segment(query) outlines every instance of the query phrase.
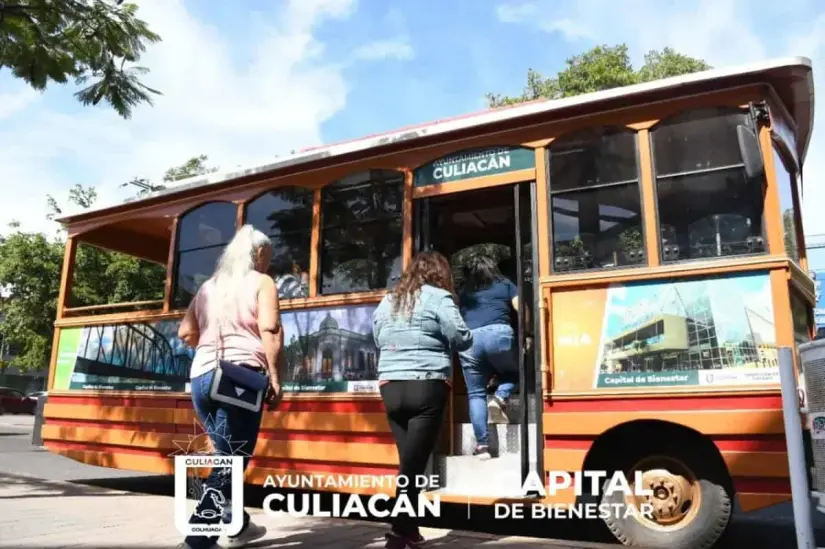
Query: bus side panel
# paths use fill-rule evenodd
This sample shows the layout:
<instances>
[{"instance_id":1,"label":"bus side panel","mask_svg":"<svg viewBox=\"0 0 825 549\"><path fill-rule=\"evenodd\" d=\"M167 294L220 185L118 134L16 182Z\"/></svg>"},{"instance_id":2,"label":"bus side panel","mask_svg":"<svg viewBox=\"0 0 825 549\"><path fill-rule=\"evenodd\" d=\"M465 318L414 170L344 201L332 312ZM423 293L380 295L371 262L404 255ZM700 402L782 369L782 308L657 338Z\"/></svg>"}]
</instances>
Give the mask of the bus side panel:
<instances>
[{"instance_id":1,"label":"bus side panel","mask_svg":"<svg viewBox=\"0 0 825 549\"><path fill-rule=\"evenodd\" d=\"M88 464L162 474L173 474L173 453L198 453L205 449L205 435L195 419L190 400L184 396L150 395L143 397L120 397L57 395L50 397L46 407L43 434L44 444L48 450ZM278 411L265 413L259 439L247 476L249 483L263 484L268 475L277 475L278 484L286 482L284 475L345 474L372 475L394 475L397 470L397 453L380 401L373 400L332 401L328 400L285 400Z\"/></svg>"},{"instance_id":2,"label":"bus side panel","mask_svg":"<svg viewBox=\"0 0 825 549\"><path fill-rule=\"evenodd\" d=\"M743 510L752 510L791 498L778 375L776 323L784 317L775 313L771 273L757 271L708 277L614 283L596 282L584 287L544 288L550 307L552 396L545 401L543 424L545 438L544 459L546 470L581 470L595 441L616 427L646 420L665 422L700 433L712 441L727 466Z\"/></svg>"}]
</instances>

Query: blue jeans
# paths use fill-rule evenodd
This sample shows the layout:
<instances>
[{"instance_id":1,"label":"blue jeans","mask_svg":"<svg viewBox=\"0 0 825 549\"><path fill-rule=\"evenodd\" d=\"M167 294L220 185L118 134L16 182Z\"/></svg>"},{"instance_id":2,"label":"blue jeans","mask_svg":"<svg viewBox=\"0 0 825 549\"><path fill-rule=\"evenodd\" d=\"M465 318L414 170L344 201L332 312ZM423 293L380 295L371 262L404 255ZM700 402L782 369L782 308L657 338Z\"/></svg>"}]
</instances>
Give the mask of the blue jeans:
<instances>
[{"instance_id":1,"label":"blue jeans","mask_svg":"<svg viewBox=\"0 0 825 549\"><path fill-rule=\"evenodd\" d=\"M469 413L477 445L482 446L488 445L487 385L493 375L498 375L499 385L494 395L506 403L517 384L519 379L516 338L512 326L497 324L485 326L472 330L473 338L472 347L459 355L468 394Z\"/></svg>"},{"instance_id":2,"label":"blue jeans","mask_svg":"<svg viewBox=\"0 0 825 549\"><path fill-rule=\"evenodd\" d=\"M191 380L191 389L194 411L209 436L218 455L244 455L243 466L245 471L253 454L259 433L263 410L256 413L212 400L209 394L214 372L213 370ZM220 491L225 499L222 517L211 522L222 521L226 523L231 522L231 480L225 473L227 468L215 468L207 478L203 488L211 487ZM207 549L217 542L219 536L188 536L185 541L193 549ZM250 519L249 515L244 511L243 531L248 527Z\"/></svg>"}]
</instances>

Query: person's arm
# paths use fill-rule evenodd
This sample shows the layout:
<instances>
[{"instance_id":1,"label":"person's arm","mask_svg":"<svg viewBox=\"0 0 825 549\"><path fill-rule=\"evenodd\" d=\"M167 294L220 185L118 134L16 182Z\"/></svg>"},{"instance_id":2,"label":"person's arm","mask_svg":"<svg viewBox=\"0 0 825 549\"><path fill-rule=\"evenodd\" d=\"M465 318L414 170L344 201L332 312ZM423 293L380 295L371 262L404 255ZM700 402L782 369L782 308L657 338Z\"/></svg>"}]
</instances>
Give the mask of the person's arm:
<instances>
[{"instance_id":1,"label":"person's arm","mask_svg":"<svg viewBox=\"0 0 825 549\"><path fill-rule=\"evenodd\" d=\"M446 295L441 298L437 308L437 316L442 333L450 343L451 347L459 352L467 350L472 346L473 338L471 330L467 327L452 296Z\"/></svg>"},{"instance_id":2,"label":"person's arm","mask_svg":"<svg viewBox=\"0 0 825 549\"><path fill-rule=\"evenodd\" d=\"M198 321L195 309L199 294L197 294L190 304L180 324L178 332L178 337L191 348L197 347L200 334Z\"/></svg>"},{"instance_id":3,"label":"person's arm","mask_svg":"<svg viewBox=\"0 0 825 549\"><path fill-rule=\"evenodd\" d=\"M515 311L519 311L518 289L516 285L509 281L507 281L508 291L511 304L515 310Z\"/></svg>"},{"instance_id":4,"label":"person's arm","mask_svg":"<svg viewBox=\"0 0 825 549\"><path fill-rule=\"evenodd\" d=\"M281 350L283 346L284 336L280 318L279 304L277 287L272 279L267 276L260 276L257 302L258 312L258 326L266 357L267 366L273 391L279 395L280 391L281 374L279 370L281 354Z\"/></svg>"}]
</instances>

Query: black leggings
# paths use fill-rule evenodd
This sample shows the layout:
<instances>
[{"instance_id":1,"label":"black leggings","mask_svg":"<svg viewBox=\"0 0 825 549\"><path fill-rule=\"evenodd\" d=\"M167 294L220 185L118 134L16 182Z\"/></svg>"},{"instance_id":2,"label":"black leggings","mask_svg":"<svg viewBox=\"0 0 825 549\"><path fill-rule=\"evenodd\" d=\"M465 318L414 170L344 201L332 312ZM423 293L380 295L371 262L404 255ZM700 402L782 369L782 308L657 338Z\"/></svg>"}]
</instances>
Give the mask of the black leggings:
<instances>
[{"instance_id":1,"label":"black leggings","mask_svg":"<svg viewBox=\"0 0 825 549\"><path fill-rule=\"evenodd\" d=\"M430 456L434 449L442 424L449 388L444 380L412 380L408 381L391 381L382 385L380 389L392 433L396 442L399 458L399 475L405 476L410 480L406 488L397 488L396 497L403 493L407 494L414 508L418 508L419 489L415 485L415 476L424 474ZM418 531L416 521L411 517L399 513L398 517L393 518L392 527L397 534L404 536L416 535Z\"/></svg>"}]
</instances>

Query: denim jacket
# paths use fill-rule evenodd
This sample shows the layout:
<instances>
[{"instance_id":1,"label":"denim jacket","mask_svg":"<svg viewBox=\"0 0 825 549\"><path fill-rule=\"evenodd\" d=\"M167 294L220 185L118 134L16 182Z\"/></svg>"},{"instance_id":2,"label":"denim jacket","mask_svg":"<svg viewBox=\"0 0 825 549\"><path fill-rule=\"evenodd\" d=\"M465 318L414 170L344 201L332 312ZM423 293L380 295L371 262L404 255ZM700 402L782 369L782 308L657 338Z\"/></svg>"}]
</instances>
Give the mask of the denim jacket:
<instances>
[{"instance_id":1,"label":"denim jacket","mask_svg":"<svg viewBox=\"0 0 825 549\"><path fill-rule=\"evenodd\" d=\"M452 351L466 351L472 344L472 333L463 320L450 292L425 284L421 289L411 317L403 310L394 315L392 309L393 295L386 295L373 314L373 335L379 352L378 377L379 381L427 379L437 379L450 380L452 372Z\"/></svg>"}]
</instances>

